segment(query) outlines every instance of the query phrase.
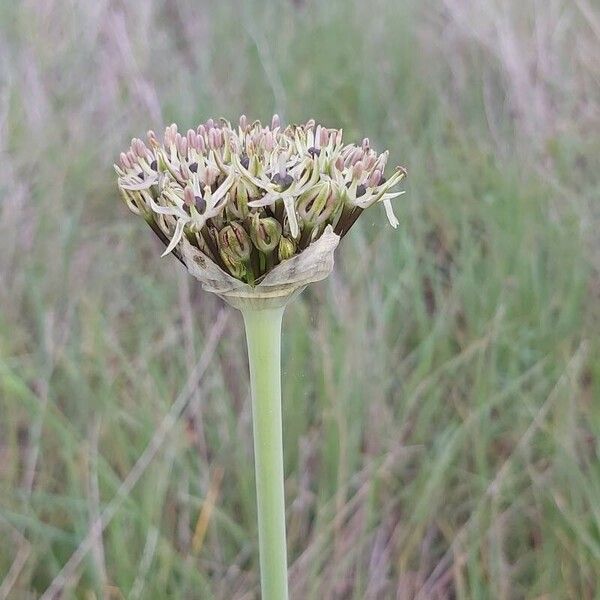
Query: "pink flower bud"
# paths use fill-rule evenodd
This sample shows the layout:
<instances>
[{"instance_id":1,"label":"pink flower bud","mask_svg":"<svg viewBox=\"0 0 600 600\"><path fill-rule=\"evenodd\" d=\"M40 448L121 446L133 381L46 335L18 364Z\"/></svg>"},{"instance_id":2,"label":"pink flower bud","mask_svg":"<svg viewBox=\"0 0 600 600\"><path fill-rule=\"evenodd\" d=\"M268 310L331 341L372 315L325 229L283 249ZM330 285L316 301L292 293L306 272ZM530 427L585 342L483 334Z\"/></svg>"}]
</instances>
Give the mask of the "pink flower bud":
<instances>
[{"instance_id":1,"label":"pink flower bud","mask_svg":"<svg viewBox=\"0 0 600 600\"><path fill-rule=\"evenodd\" d=\"M187 180L191 178L191 173L190 169L185 161L182 161L180 167L180 171L181 175L184 180Z\"/></svg>"},{"instance_id":2,"label":"pink flower bud","mask_svg":"<svg viewBox=\"0 0 600 600\"><path fill-rule=\"evenodd\" d=\"M206 185L211 186L215 183L221 171L216 167L208 166L205 173Z\"/></svg>"},{"instance_id":3,"label":"pink flower bud","mask_svg":"<svg viewBox=\"0 0 600 600\"><path fill-rule=\"evenodd\" d=\"M152 130L148 130L147 134L147 138L149 143L151 147L155 149L159 147L160 143L154 131Z\"/></svg>"},{"instance_id":4,"label":"pink flower bud","mask_svg":"<svg viewBox=\"0 0 600 600\"><path fill-rule=\"evenodd\" d=\"M375 169L371 174L369 178L368 183L369 187L375 187L379 185L381 178L382 173L379 169Z\"/></svg>"},{"instance_id":5,"label":"pink flower bud","mask_svg":"<svg viewBox=\"0 0 600 600\"><path fill-rule=\"evenodd\" d=\"M188 144L189 149L197 147L196 146L196 137L197 137L196 133L193 129L189 129L187 132L186 136Z\"/></svg>"},{"instance_id":6,"label":"pink flower bud","mask_svg":"<svg viewBox=\"0 0 600 600\"><path fill-rule=\"evenodd\" d=\"M363 152L361 148L354 148L353 150L348 156L345 161L345 165L348 167L353 165L361 159L363 155Z\"/></svg>"},{"instance_id":7,"label":"pink flower bud","mask_svg":"<svg viewBox=\"0 0 600 600\"><path fill-rule=\"evenodd\" d=\"M184 203L188 206L192 207L195 203L195 197L193 189L189 185L184 188Z\"/></svg>"},{"instance_id":8,"label":"pink flower bud","mask_svg":"<svg viewBox=\"0 0 600 600\"><path fill-rule=\"evenodd\" d=\"M376 155L369 153L363 159L363 163L366 171L370 171L374 167L376 160Z\"/></svg>"},{"instance_id":9,"label":"pink flower bud","mask_svg":"<svg viewBox=\"0 0 600 600\"><path fill-rule=\"evenodd\" d=\"M265 134L264 139L264 146L266 151L270 152L273 150L275 143L274 137L271 131L269 131Z\"/></svg>"},{"instance_id":10,"label":"pink flower bud","mask_svg":"<svg viewBox=\"0 0 600 600\"><path fill-rule=\"evenodd\" d=\"M120 152L120 160L121 166L127 169L133 168L127 156L124 152Z\"/></svg>"},{"instance_id":11,"label":"pink flower bud","mask_svg":"<svg viewBox=\"0 0 600 600\"><path fill-rule=\"evenodd\" d=\"M188 146L187 138L185 137L180 137L179 139L178 150L180 155L184 158L187 156Z\"/></svg>"},{"instance_id":12,"label":"pink flower bud","mask_svg":"<svg viewBox=\"0 0 600 600\"><path fill-rule=\"evenodd\" d=\"M363 164L361 161L357 161L353 166L352 171L352 175L354 180L358 180L362 177L364 170Z\"/></svg>"},{"instance_id":13,"label":"pink flower bud","mask_svg":"<svg viewBox=\"0 0 600 600\"><path fill-rule=\"evenodd\" d=\"M208 141L208 147L212 149L216 148L217 144L216 143L216 131L214 128L210 128L207 135Z\"/></svg>"},{"instance_id":14,"label":"pink flower bud","mask_svg":"<svg viewBox=\"0 0 600 600\"><path fill-rule=\"evenodd\" d=\"M328 144L329 140L329 132L326 128L322 128L320 132L320 143L321 147L325 146Z\"/></svg>"}]
</instances>

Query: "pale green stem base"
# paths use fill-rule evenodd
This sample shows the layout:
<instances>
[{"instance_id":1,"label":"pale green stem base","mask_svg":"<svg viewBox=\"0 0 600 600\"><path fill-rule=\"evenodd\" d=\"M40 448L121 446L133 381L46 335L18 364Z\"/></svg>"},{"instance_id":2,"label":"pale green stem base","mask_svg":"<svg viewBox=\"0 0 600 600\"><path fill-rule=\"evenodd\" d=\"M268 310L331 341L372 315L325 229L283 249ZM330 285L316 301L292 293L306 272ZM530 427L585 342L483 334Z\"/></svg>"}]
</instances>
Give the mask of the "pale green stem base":
<instances>
[{"instance_id":1,"label":"pale green stem base","mask_svg":"<svg viewBox=\"0 0 600 600\"><path fill-rule=\"evenodd\" d=\"M242 310L246 331L251 379L256 479L262 600L288 600L283 456L281 402L281 326L284 307L257 310L246 308Z\"/></svg>"}]
</instances>

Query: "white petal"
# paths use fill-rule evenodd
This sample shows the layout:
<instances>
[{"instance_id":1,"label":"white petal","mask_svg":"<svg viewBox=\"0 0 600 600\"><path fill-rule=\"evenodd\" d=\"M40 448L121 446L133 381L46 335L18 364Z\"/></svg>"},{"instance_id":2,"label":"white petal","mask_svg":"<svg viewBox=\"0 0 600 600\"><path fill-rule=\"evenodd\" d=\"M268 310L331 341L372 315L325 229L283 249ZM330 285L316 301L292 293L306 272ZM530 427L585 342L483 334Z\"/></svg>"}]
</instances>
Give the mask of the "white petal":
<instances>
[{"instance_id":1,"label":"white petal","mask_svg":"<svg viewBox=\"0 0 600 600\"><path fill-rule=\"evenodd\" d=\"M267 193L266 195L259 199L249 202L248 205L250 207L257 208L271 205L278 200L281 199L281 195L277 194L273 194Z\"/></svg>"},{"instance_id":2,"label":"white petal","mask_svg":"<svg viewBox=\"0 0 600 600\"><path fill-rule=\"evenodd\" d=\"M394 213L392 205L390 199L386 197L383 201L387 217L392 227L396 229L399 224L399 222Z\"/></svg>"},{"instance_id":3,"label":"white petal","mask_svg":"<svg viewBox=\"0 0 600 600\"><path fill-rule=\"evenodd\" d=\"M223 182L212 195L211 200L212 198L213 205L216 205L219 200L224 197L227 192L230 188L234 180L234 175L231 171Z\"/></svg>"},{"instance_id":4,"label":"white petal","mask_svg":"<svg viewBox=\"0 0 600 600\"><path fill-rule=\"evenodd\" d=\"M385 193L377 200L380 201L390 200L400 196L406 193L406 191L402 190L404 191L389 193Z\"/></svg>"},{"instance_id":5,"label":"white petal","mask_svg":"<svg viewBox=\"0 0 600 600\"><path fill-rule=\"evenodd\" d=\"M185 219L189 216L181 209L175 206L171 207L166 207L158 205L150 195L148 195L148 201L153 211L160 214L175 216Z\"/></svg>"},{"instance_id":6,"label":"white petal","mask_svg":"<svg viewBox=\"0 0 600 600\"><path fill-rule=\"evenodd\" d=\"M142 215L142 213L135 203L133 201L128 195L124 194L123 195L124 201L125 201L130 211L137 215Z\"/></svg>"},{"instance_id":7,"label":"white petal","mask_svg":"<svg viewBox=\"0 0 600 600\"><path fill-rule=\"evenodd\" d=\"M184 228L186 223L182 220L178 220L175 229L173 236L168 246L165 250L161 256L163 257L169 254L177 245L180 241L183 235Z\"/></svg>"},{"instance_id":8,"label":"white petal","mask_svg":"<svg viewBox=\"0 0 600 600\"><path fill-rule=\"evenodd\" d=\"M396 192L392 193L385 193L376 195L372 192L367 191L367 193L359 198L355 200L354 204L364 209L369 207L375 203L382 202L393 199L405 193L405 191Z\"/></svg>"},{"instance_id":9,"label":"white petal","mask_svg":"<svg viewBox=\"0 0 600 600\"><path fill-rule=\"evenodd\" d=\"M297 238L299 234L299 228L296 215L294 199L293 197L288 195L283 196L284 205L288 218L291 234L293 238Z\"/></svg>"},{"instance_id":10,"label":"white petal","mask_svg":"<svg viewBox=\"0 0 600 600\"><path fill-rule=\"evenodd\" d=\"M235 153L232 156L232 162L236 167L243 177L250 181L259 188L267 191L271 191L271 188L275 189L271 184L251 174L249 170L245 169L241 164L239 157Z\"/></svg>"},{"instance_id":11,"label":"white petal","mask_svg":"<svg viewBox=\"0 0 600 600\"><path fill-rule=\"evenodd\" d=\"M122 189L131 190L137 190L148 189L153 185L157 183L158 177L156 176L152 178L148 178L141 182L129 182L120 177L118 184Z\"/></svg>"}]
</instances>

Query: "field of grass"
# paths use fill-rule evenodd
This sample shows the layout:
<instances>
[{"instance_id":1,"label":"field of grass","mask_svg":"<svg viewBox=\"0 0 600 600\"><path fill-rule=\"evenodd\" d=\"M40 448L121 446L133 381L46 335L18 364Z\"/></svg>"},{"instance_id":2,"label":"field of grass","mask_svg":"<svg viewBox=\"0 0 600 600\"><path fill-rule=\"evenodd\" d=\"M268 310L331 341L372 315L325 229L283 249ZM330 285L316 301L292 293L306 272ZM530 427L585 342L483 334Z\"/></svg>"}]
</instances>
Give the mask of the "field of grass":
<instances>
[{"instance_id":1,"label":"field of grass","mask_svg":"<svg viewBox=\"0 0 600 600\"><path fill-rule=\"evenodd\" d=\"M372 208L340 246L331 278L308 289L285 313L283 346L285 463L291 598L307 600L513 600L593 600L600 595L600 12L593 0L418 0L172 1L22 1L0 7L0 599L38 599L53 581L64 598L253 600L259 597L251 421L242 317L200 289L173 258L159 259L161 249L140 220L130 215L119 200L112 164L131 138L176 121L184 130L211 116L267 118L277 111L287 123L315 118L391 152L391 162L408 167L407 193L395 204L401 227L393 231L380 208ZM105 528L100 540L89 535L100 514Z\"/></svg>"}]
</instances>

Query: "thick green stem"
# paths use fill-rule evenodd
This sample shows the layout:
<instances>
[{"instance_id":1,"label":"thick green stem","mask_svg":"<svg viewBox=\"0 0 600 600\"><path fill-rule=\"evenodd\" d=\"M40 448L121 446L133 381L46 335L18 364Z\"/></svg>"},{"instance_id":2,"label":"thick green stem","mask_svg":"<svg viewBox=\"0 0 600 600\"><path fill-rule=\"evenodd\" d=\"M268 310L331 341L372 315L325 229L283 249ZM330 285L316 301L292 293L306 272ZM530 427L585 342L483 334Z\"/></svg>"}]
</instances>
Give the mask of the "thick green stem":
<instances>
[{"instance_id":1,"label":"thick green stem","mask_svg":"<svg viewBox=\"0 0 600 600\"><path fill-rule=\"evenodd\" d=\"M284 307L258 310L247 308L242 311L245 323L251 379L256 479L262 600L288 600L283 458L281 403L281 326Z\"/></svg>"}]
</instances>

